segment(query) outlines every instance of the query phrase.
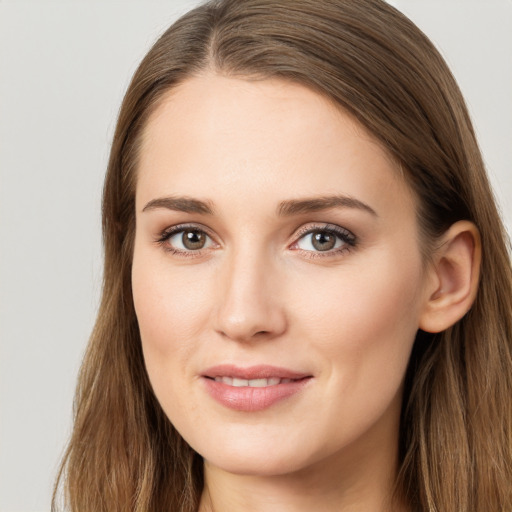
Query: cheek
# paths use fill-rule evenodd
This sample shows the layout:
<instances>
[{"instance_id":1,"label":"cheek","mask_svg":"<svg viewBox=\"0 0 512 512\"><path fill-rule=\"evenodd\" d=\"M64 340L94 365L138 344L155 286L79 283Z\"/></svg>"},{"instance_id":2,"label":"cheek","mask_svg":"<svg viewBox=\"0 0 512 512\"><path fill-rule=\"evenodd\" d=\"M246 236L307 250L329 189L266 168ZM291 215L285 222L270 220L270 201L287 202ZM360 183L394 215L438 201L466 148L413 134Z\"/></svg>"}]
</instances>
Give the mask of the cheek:
<instances>
[{"instance_id":1,"label":"cheek","mask_svg":"<svg viewBox=\"0 0 512 512\"><path fill-rule=\"evenodd\" d=\"M310 333L314 333L315 338L324 355L338 364L331 365L332 371L344 374L345 384L352 386L363 380L369 381L378 376L392 379L395 383L401 381L418 327L421 301L421 261L415 257L407 258L397 261L397 255L383 252L356 268L350 266L342 267L333 279L333 273L325 274L325 280L315 276L315 286L310 286L312 281L306 279L304 289L294 296L302 298L300 308Z\"/></svg>"},{"instance_id":2,"label":"cheek","mask_svg":"<svg viewBox=\"0 0 512 512\"><path fill-rule=\"evenodd\" d=\"M322 360L320 381L324 384L317 398L320 403L326 404L322 413L317 415L317 421L329 435L325 436L326 450L356 439L362 432L366 432L382 418L387 417L392 425L392 429L396 427L394 418L399 414L402 384L418 326L418 313L421 302L420 284L421 266L418 260L402 261L397 265L396 255L381 254L378 259L361 266L340 268L334 279L332 273L326 273L323 279L316 273L316 280L304 279L302 290L294 296L302 298L295 303L297 313L301 311L300 331L307 336L305 349L309 349L313 360ZM297 324L298 339L300 334Z\"/></svg>"},{"instance_id":3,"label":"cheek","mask_svg":"<svg viewBox=\"0 0 512 512\"><path fill-rule=\"evenodd\" d=\"M170 270L166 254L159 258L136 250L132 270L132 283L134 303L141 339L145 363L149 378L158 399L168 414L176 407L181 408L185 404L180 404L180 397L186 396L183 390L190 385L193 375L190 368L190 364L198 347L200 337L199 332L207 319L204 306L207 295L197 272L193 273L186 266L174 272Z\"/></svg>"},{"instance_id":4,"label":"cheek","mask_svg":"<svg viewBox=\"0 0 512 512\"><path fill-rule=\"evenodd\" d=\"M197 284L197 275L188 275L187 270L171 273L165 259L153 258L146 259L135 252L132 274L132 284L135 309L139 327L146 370L154 392L164 411L171 421L178 419L186 425L194 423L196 405L193 399L188 400L190 389L194 382L194 374L189 365L198 349L199 330L205 321L203 309L200 305L204 298L204 290Z\"/></svg>"},{"instance_id":5,"label":"cheek","mask_svg":"<svg viewBox=\"0 0 512 512\"><path fill-rule=\"evenodd\" d=\"M134 303L142 339L143 345L151 345L152 349L163 354L188 346L190 340L195 339L200 327L204 322L204 307L207 295L206 288L197 273L185 268L176 272L171 272L168 264L153 261L149 264L144 264L144 259L135 257L132 272L132 282Z\"/></svg>"}]
</instances>

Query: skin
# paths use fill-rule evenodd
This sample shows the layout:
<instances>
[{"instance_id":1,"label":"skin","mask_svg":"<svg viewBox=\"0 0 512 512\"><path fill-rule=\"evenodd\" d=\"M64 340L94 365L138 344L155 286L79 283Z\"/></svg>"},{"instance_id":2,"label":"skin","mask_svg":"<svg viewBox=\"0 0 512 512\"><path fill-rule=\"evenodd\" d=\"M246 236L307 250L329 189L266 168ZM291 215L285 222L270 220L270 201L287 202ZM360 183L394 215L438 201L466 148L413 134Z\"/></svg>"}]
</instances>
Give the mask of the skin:
<instances>
[{"instance_id":1,"label":"skin","mask_svg":"<svg viewBox=\"0 0 512 512\"><path fill-rule=\"evenodd\" d=\"M251 81L206 74L189 79L168 93L148 122L143 138L136 193L137 222L132 277L134 299L147 370L155 393L168 417L189 444L204 457L206 485L200 510L245 511L387 511L397 464L398 427L404 375L415 336L437 282L422 260L415 213L416 201L392 159L361 125L321 96L297 84L276 80ZM231 411L208 396L201 374L208 367L226 363L242 366L270 364L313 375L302 391L259 412ZM355 198L373 211L351 203L279 216L279 206L285 201L335 196ZM337 238L338 248L331 251L317 251L304 231L309 228L324 229L327 224L341 227L353 234L354 246ZM209 235L204 249L178 252L182 234L161 241L164 230L184 223L199 227ZM209 205L213 213L184 212L148 202L171 196L197 199Z\"/></svg>"}]
</instances>

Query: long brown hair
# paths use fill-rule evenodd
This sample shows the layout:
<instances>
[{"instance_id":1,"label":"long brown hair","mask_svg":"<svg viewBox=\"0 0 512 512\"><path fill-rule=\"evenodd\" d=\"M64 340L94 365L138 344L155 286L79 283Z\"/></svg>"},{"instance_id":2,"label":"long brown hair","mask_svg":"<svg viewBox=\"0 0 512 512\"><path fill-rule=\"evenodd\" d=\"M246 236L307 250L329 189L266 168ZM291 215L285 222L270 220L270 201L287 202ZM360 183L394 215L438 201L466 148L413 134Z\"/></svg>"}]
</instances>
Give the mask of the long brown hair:
<instances>
[{"instance_id":1,"label":"long brown hair","mask_svg":"<svg viewBox=\"0 0 512 512\"><path fill-rule=\"evenodd\" d=\"M81 370L76 395L74 429L56 485L63 482L66 507L75 512L177 511L190 512L197 510L202 484L202 461L173 428L152 393L144 365L131 288L131 267L135 220L134 200L138 153L142 129L166 92L204 69L255 80L276 77L298 82L330 98L358 119L396 159L418 199L418 221L426 250L451 224L464 218L473 222L480 230L483 252L480 287L473 308L454 327L434 336L419 331L407 373L400 434L400 469L395 490L414 511L511 512L512 506L512 273L505 231L499 217L463 97L445 62L425 35L409 19L381 0L222 0L209 2L186 14L162 35L143 60L133 78L122 105L112 145L103 197L103 236L105 252L103 295L98 317ZM57 508L56 490L52 507Z\"/></svg>"}]
</instances>

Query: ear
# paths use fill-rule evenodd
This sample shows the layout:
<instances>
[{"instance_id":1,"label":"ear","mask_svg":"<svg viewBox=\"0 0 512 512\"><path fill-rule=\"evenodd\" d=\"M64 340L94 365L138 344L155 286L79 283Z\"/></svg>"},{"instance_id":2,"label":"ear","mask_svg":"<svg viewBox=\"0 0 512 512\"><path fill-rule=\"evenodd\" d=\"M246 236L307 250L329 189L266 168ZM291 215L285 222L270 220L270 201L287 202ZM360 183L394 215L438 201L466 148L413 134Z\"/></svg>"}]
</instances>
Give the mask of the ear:
<instances>
[{"instance_id":1,"label":"ear","mask_svg":"<svg viewBox=\"0 0 512 512\"><path fill-rule=\"evenodd\" d=\"M433 262L428 271L430 275L426 292L426 301L420 319L420 329L432 333L440 332L452 326L466 314L475 300L479 280L481 257L481 244L479 232L475 225L468 221L459 221L451 226L443 236L439 247L433 255Z\"/></svg>"}]
</instances>

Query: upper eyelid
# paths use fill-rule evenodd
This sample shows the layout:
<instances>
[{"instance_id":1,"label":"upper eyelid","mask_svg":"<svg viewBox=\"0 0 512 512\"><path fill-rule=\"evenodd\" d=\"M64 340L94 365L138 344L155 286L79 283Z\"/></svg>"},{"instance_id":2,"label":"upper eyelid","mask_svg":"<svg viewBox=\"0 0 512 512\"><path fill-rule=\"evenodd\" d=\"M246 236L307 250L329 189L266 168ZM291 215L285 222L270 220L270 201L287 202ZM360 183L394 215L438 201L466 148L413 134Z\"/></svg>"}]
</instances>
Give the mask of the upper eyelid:
<instances>
[{"instance_id":1,"label":"upper eyelid","mask_svg":"<svg viewBox=\"0 0 512 512\"><path fill-rule=\"evenodd\" d=\"M308 258L313 257L325 258L332 257L342 252L353 249L359 243L358 239L354 233L346 228L335 224L324 223L321 225L306 225L300 228L293 236L293 242L288 247L294 251L302 251ZM298 246L300 240L306 236L315 232L316 231L324 231L332 233L344 242L344 246L339 248L325 251L315 251L303 249L293 246Z\"/></svg>"},{"instance_id":2,"label":"upper eyelid","mask_svg":"<svg viewBox=\"0 0 512 512\"><path fill-rule=\"evenodd\" d=\"M155 239L155 242L160 245L165 245L167 244L172 247L169 242L170 238L181 232L194 230L204 232L210 239L217 248L221 245L212 230L199 223L184 223L170 226L159 232ZM174 248L175 253L200 253L208 248L193 250L186 250Z\"/></svg>"},{"instance_id":3,"label":"upper eyelid","mask_svg":"<svg viewBox=\"0 0 512 512\"><path fill-rule=\"evenodd\" d=\"M340 231L354 236L350 230L344 227L330 223L316 223L306 223L294 230L291 236L301 236L315 230L321 230L338 232ZM183 223L170 226L161 231L162 234L175 233L182 230L195 229L202 231L210 235L217 236L215 232L208 227L200 223Z\"/></svg>"},{"instance_id":4,"label":"upper eyelid","mask_svg":"<svg viewBox=\"0 0 512 512\"><path fill-rule=\"evenodd\" d=\"M335 224L329 223L313 223L304 225L299 228L293 233L292 237L299 238L305 235L315 231L330 231L336 234L346 234L355 239L356 237L353 232L346 228Z\"/></svg>"},{"instance_id":5,"label":"upper eyelid","mask_svg":"<svg viewBox=\"0 0 512 512\"><path fill-rule=\"evenodd\" d=\"M178 233L182 231L193 230L201 231L205 233L212 238L216 237L215 233L209 228L199 223L182 223L184 224L179 224L167 227L159 233L163 236L168 236Z\"/></svg>"}]
</instances>

